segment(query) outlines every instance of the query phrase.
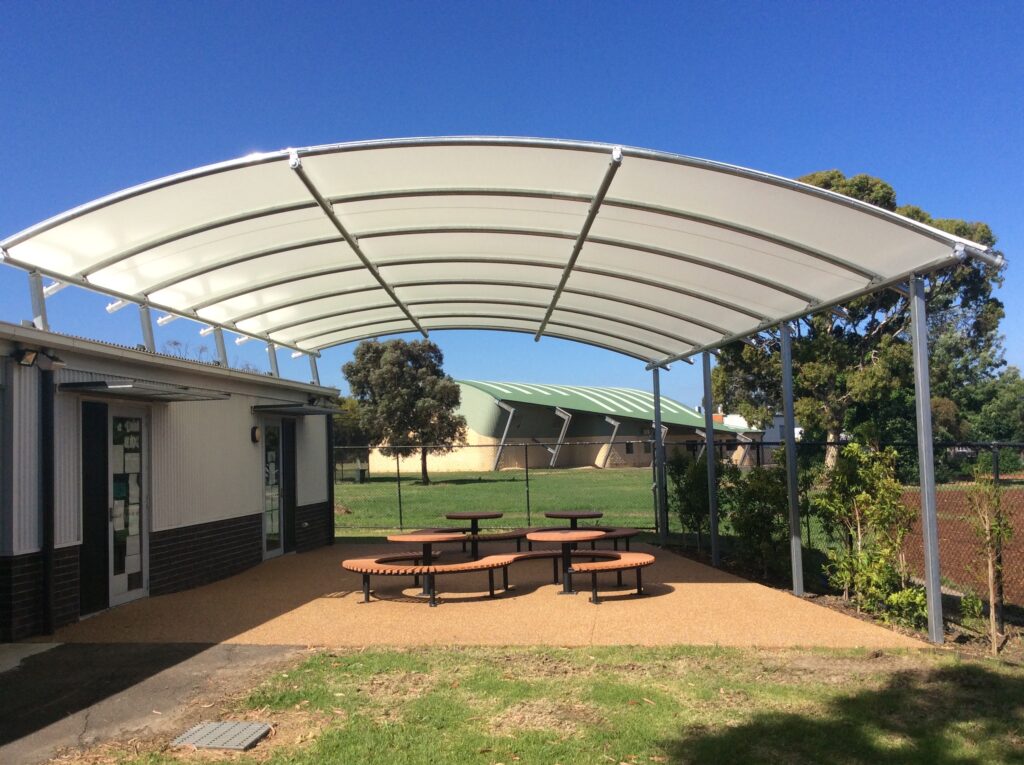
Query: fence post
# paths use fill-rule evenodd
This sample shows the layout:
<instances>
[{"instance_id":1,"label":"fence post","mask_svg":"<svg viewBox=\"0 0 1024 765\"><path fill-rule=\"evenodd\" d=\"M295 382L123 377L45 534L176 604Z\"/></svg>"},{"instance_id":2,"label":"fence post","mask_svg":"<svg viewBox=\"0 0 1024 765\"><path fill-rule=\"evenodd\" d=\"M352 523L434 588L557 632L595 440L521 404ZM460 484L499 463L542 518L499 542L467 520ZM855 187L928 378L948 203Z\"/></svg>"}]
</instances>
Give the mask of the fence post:
<instances>
[{"instance_id":1,"label":"fence post","mask_svg":"<svg viewBox=\"0 0 1024 765\"><path fill-rule=\"evenodd\" d=\"M399 526L399 530L404 530L403 511L401 489L400 459L398 454L396 454L396 480L398 503Z\"/></svg>"},{"instance_id":2,"label":"fence post","mask_svg":"<svg viewBox=\"0 0 1024 765\"><path fill-rule=\"evenodd\" d=\"M990 604L990 608L995 608L996 614L997 629L1000 635L1005 635L1004 614L1004 602L1003 577L1001 576L997 578L996 604ZM998 443L991 444L992 451L993 481L998 489L1001 480L1000 467L1000 455ZM996 554L996 562L997 569L1001 570L1003 565L1002 552L1002 545L1000 544Z\"/></svg>"},{"instance_id":3,"label":"fence post","mask_svg":"<svg viewBox=\"0 0 1024 765\"><path fill-rule=\"evenodd\" d=\"M529 474L529 466L528 462L529 456L528 452L529 446L525 443L523 444L524 452L525 484L526 484L526 506L527 526L532 526L531 517L530 489Z\"/></svg>"}]
</instances>

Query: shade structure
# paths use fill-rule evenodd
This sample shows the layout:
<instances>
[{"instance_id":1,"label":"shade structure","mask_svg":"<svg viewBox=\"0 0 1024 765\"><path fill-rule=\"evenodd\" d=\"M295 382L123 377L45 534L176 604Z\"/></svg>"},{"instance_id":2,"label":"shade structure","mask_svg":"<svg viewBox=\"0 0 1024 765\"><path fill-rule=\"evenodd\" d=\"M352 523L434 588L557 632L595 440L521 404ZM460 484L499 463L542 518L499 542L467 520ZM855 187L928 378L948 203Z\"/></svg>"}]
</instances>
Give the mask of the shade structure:
<instances>
[{"instance_id":1,"label":"shade structure","mask_svg":"<svg viewBox=\"0 0 1024 765\"><path fill-rule=\"evenodd\" d=\"M492 329L568 338L659 364L671 361L955 262L966 255L987 256L982 246L849 198L769 174L677 155L596 143L514 138L458 137L359 142L279 151L208 166L125 190L54 217L0 242L5 262L58 279L305 352L376 336L443 329Z\"/></svg>"}]
</instances>

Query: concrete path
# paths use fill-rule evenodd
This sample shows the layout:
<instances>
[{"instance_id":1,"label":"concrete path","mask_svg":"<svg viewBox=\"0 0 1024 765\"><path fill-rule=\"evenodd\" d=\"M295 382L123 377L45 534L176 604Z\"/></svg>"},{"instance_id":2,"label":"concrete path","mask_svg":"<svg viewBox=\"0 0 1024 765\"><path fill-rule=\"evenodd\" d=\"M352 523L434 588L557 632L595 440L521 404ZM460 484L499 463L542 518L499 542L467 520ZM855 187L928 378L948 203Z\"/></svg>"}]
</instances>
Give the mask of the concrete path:
<instances>
[{"instance_id":1,"label":"concrete path","mask_svg":"<svg viewBox=\"0 0 1024 765\"><path fill-rule=\"evenodd\" d=\"M411 580L377 577L373 581L376 597L370 604L361 604L360 577L340 569L340 560L399 549L385 542L372 546L341 543L312 552L275 559L230 579L190 591L137 601L58 631L59 642L192 643L345 647L375 645L555 645L634 644L641 645L702 644L730 646L790 647L795 646L895 648L925 647L919 641L658 549L635 546L657 555L657 564L644 570L646 598L636 599L628 591L608 593L601 605L592 605L585 594L563 598L555 593L561 588L551 583L551 562L543 560L514 564L509 571L514 590L493 599L486 597L486 574L440 578L441 605L434 609L414 596ZM487 544L486 553L511 549L495 544ZM625 583L633 582L632 573L625 573ZM580 576L579 585L586 586L588 579ZM603 580L614 585L614 574Z\"/></svg>"},{"instance_id":2,"label":"concrete path","mask_svg":"<svg viewBox=\"0 0 1024 765\"><path fill-rule=\"evenodd\" d=\"M63 748L87 746L117 738L147 737L161 732L174 736L200 721L216 720L222 711L219 702L232 693L248 691L277 667L291 662L304 651L295 647L185 644L82 644L65 644L22 659L18 666L0 674L0 764L25 765L47 761Z\"/></svg>"}]
</instances>

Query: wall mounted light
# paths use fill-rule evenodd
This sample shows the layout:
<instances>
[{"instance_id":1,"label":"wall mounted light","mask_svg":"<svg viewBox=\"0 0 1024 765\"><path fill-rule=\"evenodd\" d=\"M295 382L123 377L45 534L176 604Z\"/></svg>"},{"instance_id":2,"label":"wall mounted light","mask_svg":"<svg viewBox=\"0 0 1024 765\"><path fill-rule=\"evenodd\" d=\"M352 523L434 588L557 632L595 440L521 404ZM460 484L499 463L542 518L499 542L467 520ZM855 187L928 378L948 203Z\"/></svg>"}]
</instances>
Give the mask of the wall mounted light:
<instances>
[{"instance_id":1,"label":"wall mounted light","mask_svg":"<svg viewBox=\"0 0 1024 765\"><path fill-rule=\"evenodd\" d=\"M256 444L260 442L262 434L260 426L252 426L250 433L250 438L252 443Z\"/></svg>"},{"instance_id":2,"label":"wall mounted light","mask_svg":"<svg viewBox=\"0 0 1024 765\"><path fill-rule=\"evenodd\" d=\"M35 365L39 353L37 350L23 349L19 349L12 354L12 358L20 365L29 367Z\"/></svg>"}]
</instances>

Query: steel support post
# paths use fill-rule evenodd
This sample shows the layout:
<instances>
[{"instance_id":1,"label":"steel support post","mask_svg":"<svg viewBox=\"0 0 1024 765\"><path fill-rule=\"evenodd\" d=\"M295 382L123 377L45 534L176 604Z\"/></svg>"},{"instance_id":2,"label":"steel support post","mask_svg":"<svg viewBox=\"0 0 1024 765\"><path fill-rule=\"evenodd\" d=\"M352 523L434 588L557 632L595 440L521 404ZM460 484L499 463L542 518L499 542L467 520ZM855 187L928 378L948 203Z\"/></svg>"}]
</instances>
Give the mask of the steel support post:
<instances>
[{"instance_id":1,"label":"steel support post","mask_svg":"<svg viewBox=\"0 0 1024 765\"><path fill-rule=\"evenodd\" d=\"M32 315L32 322L35 327L40 330L49 331L49 327L46 307L45 294L42 281L42 275L37 271L33 271L29 273L29 282L31 298Z\"/></svg>"},{"instance_id":2,"label":"steel support post","mask_svg":"<svg viewBox=\"0 0 1024 765\"><path fill-rule=\"evenodd\" d=\"M652 371L652 379L654 410L654 429L655 497L655 505L657 514L659 537L659 541L662 545L666 545L668 541L668 522L667 499L661 408L660 381L660 369L656 367Z\"/></svg>"},{"instance_id":3,"label":"steel support post","mask_svg":"<svg viewBox=\"0 0 1024 765\"><path fill-rule=\"evenodd\" d=\"M710 535L712 565L716 567L720 565L720 554L718 532L718 509L716 463L717 458L715 449L714 438L713 402L711 378L711 354L705 350L702 354L703 369L706 448L705 452L707 469Z\"/></svg>"},{"instance_id":4,"label":"steel support post","mask_svg":"<svg viewBox=\"0 0 1024 765\"><path fill-rule=\"evenodd\" d=\"M217 352L219 362L222 367L227 368L229 365L227 351L222 328L214 326L213 331Z\"/></svg>"},{"instance_id":5,"label":"steel support post","mask_svg":"<svg viewBox=\"0 0 1024 765\"><path fill-rule=\"evenodd\" d=\"M146 350L152 353L156 352L152 319L149 306L144 304L139 304L139 314L144 343Z\"/></svg>"},{"instance_id":6,"label":"steel support post","mask_svg":"<svg viewBox=\"0 0 1024 765\"><path fill-rule=\"evenodd\" d=\"M911 330L913 351L920 481L921 512L924 549L924 567L929 637L932 642L939 644L943 643L944 637L941 597L933 452L930 387L924 282L920 276L910 279Z\"/></svg>"},{"instance_id":7,"label":"steel support post","mask_svg":"<svg viewBox=\"0 0 1024 765\"><path fill-rule=\"evenodd\" d=\"M313 354L309 354L308 357L310 366L311 382L316 385L320 385L320 380L316 358Z\"/></svg>"},{"instance_id":8,"label":"steel support post","mask_svg":"<svg viewBox=\"0 0 1024 765\"><path fill-rule=\"evenodd\" d=\"M273 377L280 377L277 354L277 348L275 343L271 342L267 342L266 346L270 367L270 372Z\"/></svg>"},{"instance_id":9,"label":"steel support post","mask_svg":"<svg viewBox=\"0 0 1024 765\"><path fill-rule=\"evenodd\" d=\"M793 403L792 350L791 328L787 322L780 325L784 429L789 515L792 586L793 594L799 596L804 595L804 588L802 562L802 550L797 473L797 458L795 438L795 423Z\"/></svg>"}]
</instances>

